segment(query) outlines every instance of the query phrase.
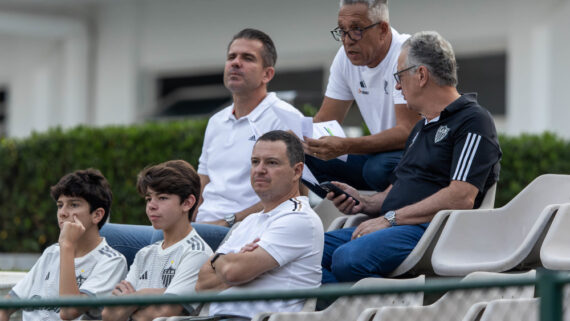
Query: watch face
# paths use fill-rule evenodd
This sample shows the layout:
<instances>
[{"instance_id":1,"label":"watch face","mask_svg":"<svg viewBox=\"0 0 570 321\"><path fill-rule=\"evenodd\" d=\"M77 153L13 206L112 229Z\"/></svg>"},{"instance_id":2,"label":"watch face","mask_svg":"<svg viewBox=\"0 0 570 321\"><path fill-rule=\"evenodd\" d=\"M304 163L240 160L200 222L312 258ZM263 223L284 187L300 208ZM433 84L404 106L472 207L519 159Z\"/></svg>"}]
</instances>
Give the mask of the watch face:
<instances>
[{"instance_id":1,"label":"watch face","mask_svg":"<svg viewBox=\"0 0 570 321\"><path fill-rule=\"evenodd\" d=\"M227 222L230 227L235 223L235 215L229 215L224 218L226 222Z\"/></svg>"},{"instance_id":2,"label":"watch face","mask_svg":"<svg viewBox=\"0 0 570 321\"><path fill-rule=\"evenodd\" d=\"M396 224L395 215L395 211L388 211L384 216L389 222L391 225L395 225Z\"/></svg>"}]
</instances>

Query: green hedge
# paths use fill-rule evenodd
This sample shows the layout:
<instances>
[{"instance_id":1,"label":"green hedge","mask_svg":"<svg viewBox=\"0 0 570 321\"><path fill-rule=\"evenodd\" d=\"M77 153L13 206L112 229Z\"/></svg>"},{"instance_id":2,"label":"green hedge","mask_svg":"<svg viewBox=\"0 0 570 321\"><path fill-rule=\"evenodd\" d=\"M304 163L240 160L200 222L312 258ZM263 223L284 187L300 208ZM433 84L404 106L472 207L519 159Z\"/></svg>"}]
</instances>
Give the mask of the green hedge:
<instances>
[{"instance_id":1,"label":"green hedge","mask_svg":"<svg viewBox=\"0 0 570 321\"><path fill-rule=\"evenodd\" d=\"M505 204L510 200L531 181L538 176L547 173L570 174L570 142L562 139L551 133L547 132L540 135L533 135L525 134L518 136L500 136L500 142L503 153L501 164L501 171L499 183L498 182L495 207L499 207Z\"/></svg>"},{"instance_id":2,"label":"green hedge","mask_svg":"<svg viewBox=\"0 0 570 321\"><path fill-rule=\"evenodd\" d=\"M73 170L91 167L100 169L110 182L113 190L112 222L122 223L148 224L144 209L144 202L135 189L136 175L143 167L172 159L184 159L197 166L207 120L192 120L188 121L99 128L79 127L68 130L55 129L23 139L4 139L0 141L0 252L38 252L58 240L58 231L55 205L49 195L49 187L57 182L60 177ZM503 153L501 177L498 187L496 206L502 206L538 175L546 173L570 173L570 143L549 132L540 135L500 136Z\"/></svg>"},{"instance_id":3,"label":"green hedge","mask_svg":"<svg viewBox=\"0 0 570 321\"><path fill-rule=\"evenodd\" d=\"M55 204L49 195L49 187L55 184L65 174L74 170L91 167L100 169L109 181L112 187L114 198L111 210L112 222L127 223L148 224L143 200L136 191L136 175L145 166L173 159L184 159L196 166L200 154L206 123L206 119L180 122L157 123L129 126L117 126L101 128L78 127L70 130L54 129L44 133L36 133L25 139L4 139L0 141L0 252L39 252L49 245L57 241L59 231L57 223Z\"/></svg>"}]
</instances>

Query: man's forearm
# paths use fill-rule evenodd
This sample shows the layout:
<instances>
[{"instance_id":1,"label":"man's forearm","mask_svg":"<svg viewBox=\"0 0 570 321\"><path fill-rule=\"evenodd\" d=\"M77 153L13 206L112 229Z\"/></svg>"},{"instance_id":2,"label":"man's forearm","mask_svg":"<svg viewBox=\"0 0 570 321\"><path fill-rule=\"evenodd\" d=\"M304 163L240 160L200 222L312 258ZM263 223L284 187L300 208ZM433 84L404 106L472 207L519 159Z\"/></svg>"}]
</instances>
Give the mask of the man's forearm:
<instances>
[{"instance_id":1,"label":"man's forearm","mask_svg":"<svg viewBox=\"0 0 570 321\"><path fill-rule=\"evenodd\" d=\"M195 288L197 292L204 291L212 291L216 290L220 291L229 288L230 286L222 281L217 275L215 271L211 268L210 258L206 262L199 271L198 280L196 284Z\"/></svg>"},{"instance_id":2,"label":"man's forearm","mask_svg":"<svg viewBox=\"0 0 570 321\"><path fill-rule=\"evenodd\" d=\"M398 125L394 127L373 135L358 137L345 138L348 151L349 154L372 154L376 153L404 149L406 141L409 135L409 130L402 126Z\"/></svg>"},{"instance_id":3,"label":"man's forearm","mask_svg":"<svg viewBox=\"0 0 570 321\"><path fill-rule=\"evenodd\" d=\"M116 306L112 307L105 307L103 311L102 316L103 321L125 321L129 319L129 317L139 308L136 306Z\"/></svg>"},{"instance_id":4,"label":"man's forearm","mask_svg":"<svg viewBox=\"0 0 570 321\"><path fill-rule=\"evenodd\" d=\"M6 309L4 310L0 310L0 321L9 321L11 314L15 312L17 310L10 309Z\"/></svg>"},{"instance_id":5,"label":"man's forearm","mask_svg":"<svg viewBox=\"0 0 570 321\"><path fill-rule=\"evenodd\" d=\"M453 181L448 187L444 188L432 195L419 202L404 207L396 211L396 223L399 225L407 225L420 224L430 222L438 211L448 209L472 209L478 192L477 188L469 183L457 181Z\"/></svg>"},{"instance_id":6,"label":"man's forearm","mask_svg":"<svg viewBox=\"0 0 570 321\"><path fill-rule=\"evenodd\" d=\"M132 320L138 321L142 321L153 320L159 317L164 317L177 316L182 314L183 310L182 305L153 305L141 308L134 312L132 316Z\"/></svg>"}]
</instances>

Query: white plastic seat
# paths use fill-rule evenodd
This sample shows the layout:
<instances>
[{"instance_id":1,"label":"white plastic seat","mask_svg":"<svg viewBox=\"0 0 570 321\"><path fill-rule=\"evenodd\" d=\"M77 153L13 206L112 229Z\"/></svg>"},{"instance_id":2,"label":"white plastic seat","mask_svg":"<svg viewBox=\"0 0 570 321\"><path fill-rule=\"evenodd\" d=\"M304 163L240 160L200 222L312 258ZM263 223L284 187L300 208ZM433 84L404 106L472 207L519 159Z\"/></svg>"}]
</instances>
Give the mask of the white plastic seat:
<instances>
[{"instance_id":1,"label":"white plastic seat","mask_svg":"<svg viewBox=\"0 0 570 321\"><path fill-rule=\"evenodd\" d=\"M434 248L431 259L434 272L439 275L446 276L462 276L474 271L484 271L499 272L506 271L516 268L531 268L539 265L539 250L541 243L541 239L560 204L570 202L570 175L560 175L548 174L538 177L533 181L506 205L497 209L488 209L453 211L450 216Z\"/></svg>"},{"instance_id":2,"label":"white plastic seat","mask_svg":"<svg viewBox=\"0 0 570 321\"><path fill-rule=\"evenodd\" d=\"M312 209L318 214L322 221L325 228L327 227L326 232L336 230L343 228L355 226L359 224L369 218L368 215L363 214L347 215L341 212L335 207L333 202L327 199L323 199L318 205ZM377 193L374 191L364 190L359 192L360 194L367 195L371 195Z\"/></svg>"},{"instance_id":3,"label":"white plastic seat","mask_svg":"<svg viewBox=\"0 0 570 321\"><path fill-rule=\"evenodd\" d=\"M474 321L493 321L497 320L506 321L539 321L539 298L519 298L517 299L503 299L491 301L487 303L479 319L475 319ZM463 321L468 321L464 319Z\"/></svg>"},{"instance_id":4,"label":"white plastic seat","mask_svg":"<svg viewBox=\"0 0 570 321\"><path fill-rule=\"evenodd\" d=\"M540 250L540 258L543 266L548 269L555 270L570 270L570 233L567 231L570 231L570 204L567 203L560 206L546 235Z\"/></svg>"},{"instance_id":5,"label":"white plastic seat","mask_svg":"<svg viewBox=\"0 0 570 321\"><path fill-rule=\"evenodd\" d=\"M431 255L438 239L452 210L440 210L434 217L428 226L426 230L412 251L400 265L392 272L387 277L397 277L405 274L410 275L415 275L424 274L429 276L434 275L433 268L431 264ZM495 182L487 191L480 205L479 209L490 209L494 207L497 184Z\"/></svg>"},{"instance_id":6,"label":"white plastic seat","mask_svg":"<svg viewBox=\"0 0 570 321\"><path fill-rule=\"evenodd\" d=\"M322 201L313 208L320 218L325 228L328 227L327 231L341 228L346 220L349 216L342 213L335 207L333 202L327 199L322 199Z\"/></svg>"},{"instance_id":7,"label":"white plastic seat","mask_svg":"<svg viewBox=\"0 0 570 321\"><path fill-rule=\"evenodd\" d=\"M399 320L444 321L455 321L463 319L471 306L477 303L500 299L525 298L532 298L534 294L534 289L531 285L522 287L504 287L461 290L457 290L451 291L445 294L433 304L425 306L412 306L408 307L394 306L380 308L373 311L367 310L362 313L370 318L359 317L357 321L371 320L370 317L374 315L373 321ZM524 273L513 274L486 272L474 272L465 277L461 282L478 280L481 281L505 280L511 278L518 278L522 276L534 277L536 271L532 270Z\"/></svg>"},{"instance_id":8,"label":"white plastic seat","mask_svg":"<svg viewBox=\"0 0 570 321\"><path fill-rule=\"evenodd\" d=\"M267 321L287 321L320 320L324 321L339 320L355 320L361 312L367 308L398 305L405 305L407 306L423 304L423 292L416 293L393 294L353 297L341 297L324 310L315 312L283 312L271 314ZM355 283L354 287L386 286L407 284L410 285L423 285L426 277L422 275L412 279L395 279L369 278L363 279ZM262 320L256 318L253 320Z\"/></svg>"}]
</instances>

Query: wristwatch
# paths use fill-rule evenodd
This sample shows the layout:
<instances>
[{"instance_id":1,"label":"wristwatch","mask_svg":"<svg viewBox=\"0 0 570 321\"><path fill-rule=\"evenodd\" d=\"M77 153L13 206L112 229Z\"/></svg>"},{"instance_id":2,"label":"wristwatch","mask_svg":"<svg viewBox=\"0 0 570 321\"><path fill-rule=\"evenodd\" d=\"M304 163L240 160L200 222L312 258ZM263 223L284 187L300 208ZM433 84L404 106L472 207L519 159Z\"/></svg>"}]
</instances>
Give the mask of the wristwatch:
<instances>
[{"instance_id":1,"label":"wristwatch","mask_svg":"<svg viewBox=\"0 0 570 321\"><path fill-rule=\"evenodd\" d=\"M235 224L236 218L235 214L232 214L225 216L224 219L230 228L231 227Z\"/></svg>"},{"instance_id":2,"label":"wristwatch","mask_svg":"<svg viewBox=\"0 0 570 321\"><path fill-rule=\"evenodd\" d=\"M389 222L391 226L395 226L397 225L396 220L396 212L394 211L387 211L389 212L385 213L384 218Z\"/></svg>"},{"instance_id":3,"label":"wristwatch","mask_svg":"<svg viewBox=\"0 0 570 321\"><path fill-rule=\"evenodd\" d=\"M221 256L226 254L223 253L216 253L213 257L210 262L212 268L215 272L214 262Z\"/></svg>"}]
</instances>

